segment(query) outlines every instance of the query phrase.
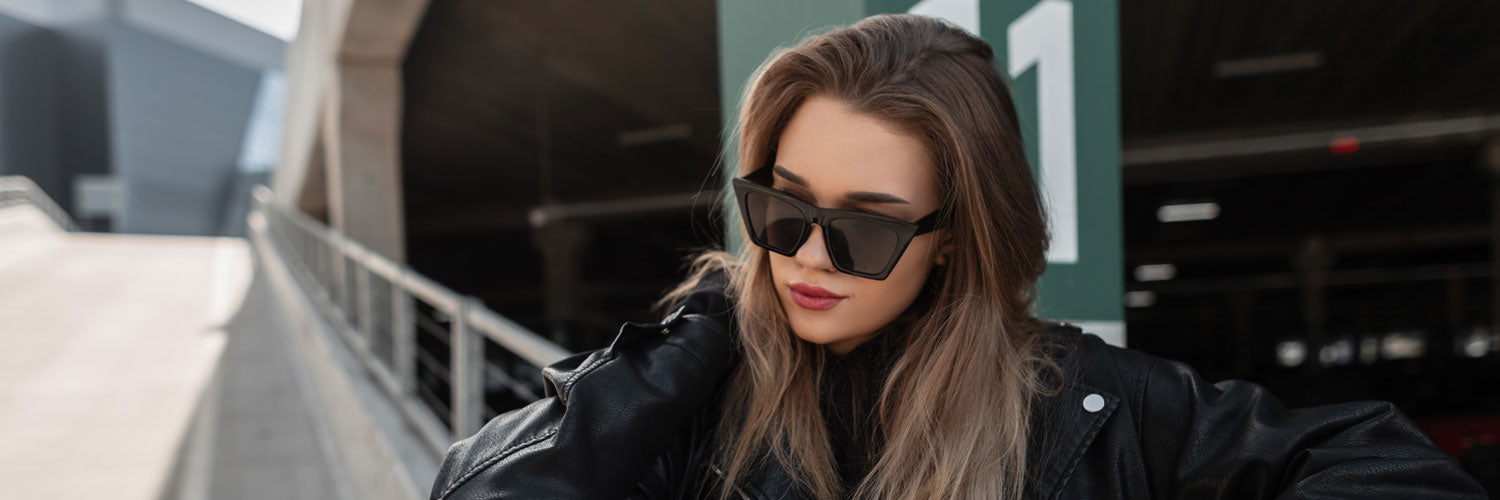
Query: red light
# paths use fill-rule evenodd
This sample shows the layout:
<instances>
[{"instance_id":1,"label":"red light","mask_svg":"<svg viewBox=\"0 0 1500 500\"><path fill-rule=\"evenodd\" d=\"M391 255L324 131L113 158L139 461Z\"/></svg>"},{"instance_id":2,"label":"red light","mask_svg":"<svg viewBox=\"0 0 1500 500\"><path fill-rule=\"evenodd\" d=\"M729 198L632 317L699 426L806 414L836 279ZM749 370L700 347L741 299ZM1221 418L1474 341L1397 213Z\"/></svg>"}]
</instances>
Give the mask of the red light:
<instances>
[{"instance_id":1,"label":"red light","mask_svg":"<svg viewBox=\"0 0 1500 500\"><path fill-rule=\"evenodd\" d=\"M1334 138L1329 145L1330 152L1337 155L1346 154L1351 154L1358 151L1360 147L1360 143L1357 137L1351 136Z\"/></svg>"}]
</instances>

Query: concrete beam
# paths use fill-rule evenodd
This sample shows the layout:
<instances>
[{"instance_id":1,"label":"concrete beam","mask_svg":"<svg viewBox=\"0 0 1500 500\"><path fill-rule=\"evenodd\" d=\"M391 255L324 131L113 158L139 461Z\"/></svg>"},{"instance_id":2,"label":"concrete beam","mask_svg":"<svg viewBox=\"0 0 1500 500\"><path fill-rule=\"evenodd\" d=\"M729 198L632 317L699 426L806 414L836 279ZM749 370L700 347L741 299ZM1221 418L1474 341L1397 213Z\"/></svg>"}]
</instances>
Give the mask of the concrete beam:
<instances>
[{"instance_id":1,"label":"concrete beam","mask_svg":"<svg viewBox=\"0 0 1500 500\"><path fill-rule=\"evenodd\" d=\"M1426 141L1476 139L1500 131L1500 115L1477 115L1442 119L1418 119L1375 125L1352 126L1337 128L1319 128L1275 134L1260 134L1235 131L1224 132L1220 139L1170 139L1163 141L1150 141L1157 144L1128 146L1122 153L1122 163L1126 168L1169 163L1201 161L1306 151L1327 150L1333 140L1354 136L1361 145L1385 144L1413 141Z\"/></svg>"},{"instance_id":2,"label":"concrete beam","mask_svg":"<svg viewBox=\"0 0 1500 500\"><path fill-rule=\"evenodd\" d=\"M399 63L404 57L411 40L420 24L427 5L427 0L351 0L339 47L339 60L353 62L366 61L372 63Z\"/></svg>"},{"instance_id":3,"label":"concrete beam","mask_svg":"<svg viewBox=\"0 0 1500 500\"><path fill-rule=\"evenodd\" d=\"M334 61L347 10L347 0L307 0L303 2L301 27L298 36L288 47L285 59L287 90L282 129L282 150L271 180L276 202L291 207L303 205L303 199L309 187L310 164L321 162L326 155L319 140L321 131L327 79L336 74Z\"/></svg>"},{"instance_id":4,"label":"concrete beam","mask_svg":"<svg viewBox=\"0 0 1500 500\"><path fill-rule=\"evenodd\" d=\"M279 198L295 206L327 206L328 220L336 230L394 261L405 261L405 237L400 150L403 101L401 62L428 3L424 0L308 0L304 5L304 30L288 56L289 90L283 155L274 182ZM319 164L326 175L326 198L308 191L319 184L308 178L317 174Z\"/></svg>"},{"instance_id":5,"label":"concrete beam","mask_svg":"<svg viewBox=\"0 0 1500 500\"><path fill-rule=\"evenodd\" d=\"M1480 225L1451 225L1429 227L1395 228L1379 231L1324 234L1323 241L1331 251L1338 253L1357 253L1383 251L1396 251L1483 243L1489 236L1491 229ZM1141 262L1169 262L1173 263L1271 258L1291 255L1297 252L1301 241L1296 239L1244 239L1228 241L1197 243L1188 247L1176 244L1132 247L1131 257Z\"/></svg>"}]
</instances>

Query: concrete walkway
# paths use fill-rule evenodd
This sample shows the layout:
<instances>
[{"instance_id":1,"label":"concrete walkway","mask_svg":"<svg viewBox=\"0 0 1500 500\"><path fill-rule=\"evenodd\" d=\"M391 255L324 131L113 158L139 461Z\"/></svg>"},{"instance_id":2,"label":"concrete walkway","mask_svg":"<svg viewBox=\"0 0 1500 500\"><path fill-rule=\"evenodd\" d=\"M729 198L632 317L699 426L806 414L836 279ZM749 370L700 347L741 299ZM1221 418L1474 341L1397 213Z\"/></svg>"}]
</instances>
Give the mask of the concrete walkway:
<instances>
[{"instance_id":1,"label":"concrete walkway","mask_svg":"<svg viewBox=\"0 0 1500 500\"><path fill-rule=\"evenodd\" d=\"M0 444L0 497L36 499L69 498L153 499L348 498L341 473L328 458L326 435L308 408L305 388L288 347L288 321L256 273L244 239L62 233L31 206L0 208Z\"/></svg>"}]
</instances>

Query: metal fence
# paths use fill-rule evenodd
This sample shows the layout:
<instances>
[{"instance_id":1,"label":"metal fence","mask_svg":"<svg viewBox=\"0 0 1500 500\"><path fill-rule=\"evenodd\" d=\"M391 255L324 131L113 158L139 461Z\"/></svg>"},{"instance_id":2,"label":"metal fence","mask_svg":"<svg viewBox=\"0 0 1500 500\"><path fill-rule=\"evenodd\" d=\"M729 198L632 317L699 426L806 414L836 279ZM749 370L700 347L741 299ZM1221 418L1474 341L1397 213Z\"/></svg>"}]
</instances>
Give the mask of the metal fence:
<instances>
[{"instance_id":1,"label":"metal fence","mask_svg":"<svg viewBox=\"0 0 1500 500\"><path fill-rule=\"evenodd\" d=\"M53 219L59 226L68 231L75 231L79 229L73 219L30 179L24 176L0 176L0 208L22 204L31 204Z\"/></svg>"},{"instance_id":2,"label":"metal fence","mask_svg":"<svg viewBox=\"0 0 1500 500\"><path fill-rule=\"evenodd\" d=\"M275 205L269 188L257 185L253 194L253 210L265 217L272 246L292 267L303 287L329 321L427 445L440 457L452 442L471 435L492 417L537 399L543 393L540 369L572 353L484 307L477 299L457 293L407 267L371 251L300 212Z\"/></svg>"}]
</instances>

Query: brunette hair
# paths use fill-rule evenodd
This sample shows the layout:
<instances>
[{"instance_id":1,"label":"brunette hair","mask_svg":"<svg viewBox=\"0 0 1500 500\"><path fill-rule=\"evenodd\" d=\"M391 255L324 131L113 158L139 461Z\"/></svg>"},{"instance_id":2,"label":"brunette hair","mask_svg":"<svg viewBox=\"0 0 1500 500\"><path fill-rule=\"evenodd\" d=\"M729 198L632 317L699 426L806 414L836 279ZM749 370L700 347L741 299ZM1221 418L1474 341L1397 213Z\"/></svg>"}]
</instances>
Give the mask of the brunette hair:
<instances>
[{"instance_id":1,"label":"brunette hair","mask_svg":"<svg viewBox=\"0 0 1500 500\"><path fill-rule=\"evenodd\" d=\"M844 492L818 402L819 347L796 337L774 292L767 251L749 243L740 226L740 254L711 249L692 258L688 279L660 300L657 307L678 302L715 268L727 271L742 358L722 389L722 409L715 433L714 463L724 472L719 494L725 499L759 459L770 453L789 468L786 472L821 499L852 493L855 498L923 499L1020 497L1026 481L1029 428L1033 397L1058 390L1044 388L1043 368L1061 372L1045 354L1045 324L1033 315L1033 285L1045 269L1048 240L1045 212L1025 154L1012 98L987 42L945 21L911 14L884 14L804 38L794 46L777 48L760 66L745 89L736 127L740 176L767 162L793 112L811 96L827 96L923 141L944 198L942 216L952 250L947 264L932 271L923 308L911 322L902 347L882 385L877 406L883 450L854 492Z\"/></svg>"}]
</instances>

